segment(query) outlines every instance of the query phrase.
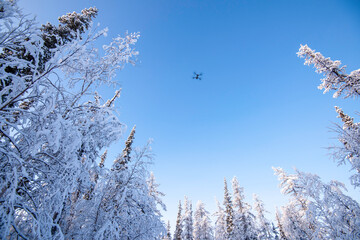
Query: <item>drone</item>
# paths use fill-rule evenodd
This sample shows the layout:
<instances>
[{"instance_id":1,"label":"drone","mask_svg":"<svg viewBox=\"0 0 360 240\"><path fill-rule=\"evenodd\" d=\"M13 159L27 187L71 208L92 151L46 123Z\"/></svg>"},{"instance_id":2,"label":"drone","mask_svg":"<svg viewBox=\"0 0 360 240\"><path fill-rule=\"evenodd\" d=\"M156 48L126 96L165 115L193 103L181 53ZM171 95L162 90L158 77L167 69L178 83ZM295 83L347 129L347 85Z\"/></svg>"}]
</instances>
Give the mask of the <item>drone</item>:
<instances>
[{"instance_id":1,"label":"drone","mask_svg":"<svg viewBox=\"0 0 360 240\"><path fill-rule=\"evenodd\" d=\"M194 72L194 74L193 79L200 80L202 80L202 77L203 73L198 73Z\"/></svg>"}]
</instances>

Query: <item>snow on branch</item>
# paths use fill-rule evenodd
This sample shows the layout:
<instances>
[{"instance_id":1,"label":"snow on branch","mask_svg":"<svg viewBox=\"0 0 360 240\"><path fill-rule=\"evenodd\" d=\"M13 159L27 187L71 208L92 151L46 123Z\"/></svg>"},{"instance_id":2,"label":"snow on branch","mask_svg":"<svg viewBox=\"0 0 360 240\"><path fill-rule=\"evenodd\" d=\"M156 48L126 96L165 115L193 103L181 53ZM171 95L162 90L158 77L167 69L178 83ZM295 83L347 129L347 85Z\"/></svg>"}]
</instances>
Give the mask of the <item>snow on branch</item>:
<instances>
[{"instance_id":1,"label":"snow on branch","mask_svg":"<svg viewBox=\"0 0 360 240\"><path fill-rule=\"evenodd\" d=\"M316 52L310 48L306 45L301 45L301 46L297 55L301 58L305 58L305 65L314 65L317 73L321 73L325 75L325 78L321 79L322 83L317 87L321 90L324 90L324 93L334 90L335 92L332 97L336 98L343 94L343 98L354 97L358 97L360 94L360 69L353 71L349 74L346 74L345 71L346 66L340 66L341 62L338 60L334 61L329 58L325 58L320 52Z\"/></svg>"}]
</instances>

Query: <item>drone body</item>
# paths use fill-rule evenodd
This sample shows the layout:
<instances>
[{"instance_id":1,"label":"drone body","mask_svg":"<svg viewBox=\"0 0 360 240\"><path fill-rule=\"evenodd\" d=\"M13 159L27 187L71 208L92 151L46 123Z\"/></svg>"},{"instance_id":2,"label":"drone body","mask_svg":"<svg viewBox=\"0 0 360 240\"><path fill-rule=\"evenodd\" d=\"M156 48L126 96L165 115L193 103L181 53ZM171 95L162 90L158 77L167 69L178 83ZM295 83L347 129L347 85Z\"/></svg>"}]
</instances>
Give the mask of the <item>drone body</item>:
<instances>
[{"instance_id":1,"label":"drone body","mask_svg":"<svg viewBox=\"0 0 360 240\"><path fill-rule=\"evenodd\" d=\"M202 76L203 74L202 73L198 73L194 72L193 79L200 80L202 80Z\"/></svg>"}]
</instances>

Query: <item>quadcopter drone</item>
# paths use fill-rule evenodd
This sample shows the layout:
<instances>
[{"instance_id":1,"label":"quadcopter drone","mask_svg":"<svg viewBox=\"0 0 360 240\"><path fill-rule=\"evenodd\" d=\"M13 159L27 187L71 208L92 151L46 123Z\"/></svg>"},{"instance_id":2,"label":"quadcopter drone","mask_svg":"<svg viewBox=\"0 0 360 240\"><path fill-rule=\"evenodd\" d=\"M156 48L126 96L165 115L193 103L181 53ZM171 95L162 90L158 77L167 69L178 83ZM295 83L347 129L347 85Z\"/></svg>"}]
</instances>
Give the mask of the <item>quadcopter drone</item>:
<instances>
[{"instance_id":1,"label":"quadcopter drone","mask_svg":"<svg viewBox=\"0 0 360 240\"><path fill-rule=\"evenodd\" d=\"M200 80L202 80L202 77L203 73L198 73L194 72L194 74L193 79Z\"/></svg>"}]
</instances>

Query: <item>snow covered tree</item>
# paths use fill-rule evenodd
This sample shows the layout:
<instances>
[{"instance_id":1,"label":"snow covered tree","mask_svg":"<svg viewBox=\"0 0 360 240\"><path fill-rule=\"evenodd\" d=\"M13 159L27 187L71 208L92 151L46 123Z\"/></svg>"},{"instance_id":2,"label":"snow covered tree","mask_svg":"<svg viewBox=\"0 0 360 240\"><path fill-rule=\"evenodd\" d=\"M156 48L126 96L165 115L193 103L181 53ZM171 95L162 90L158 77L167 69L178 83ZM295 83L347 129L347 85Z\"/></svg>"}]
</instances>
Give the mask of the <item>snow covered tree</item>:
<instances>
[{"instance_id":1,"label":"snow covered tree","mask_svg":"<svg viewBox=\"0 0 360 240\"><path fill-rule=\"evenodd\" d=\"M270 222L266 219L265 214L264 203L260 200L256 194L255 193L253 197L254 199L254 208L257 213L256 217L257 227L257 239L262 240L270 240L275 238L272 235L273 231L272 230L272 226Z\"/></svg>"},{"instance_id":2,"label":"snow covered tree","mask_svg":"<svg viewBox=\"0 0 360 240\"><path fill-rule=\"evenodd\" d=\"M360 94L360 69L353 71L349 74L346 74L345 71L346 66L340 67L341 63L339 60L333 61L329 58L325 58L322 54L311 49L306 45L301 45L298 53L297 53L299 57L305 58L305 65L309 65L313 64L316 69L316 73L321 73L325 75L325 78L321 79L322 83L317 87L321 90L324 89L324 93L334 90L335 92L333 95L334 99L344 94L344 98L353 97L358 97Z\"/></svg>"},{"instance_id":3,"label":"snow covered tree","mask_svg":"<svg viewBox=\"0 0 360 240\"><path fill-rule=\"evenodd\" d=\"M226 218L226 214L219 201L217 201L217 206L218 208L214 215L215 215L216 219L215 224L215 239L217 240L221 240L226 239L227 233Z\"/></svg>"},{"instance_id":4,"label":"snow covered tree","mask_svg":"<svg viewBox=\"0 0 360 240\"><path fill-rule=\"evenodd\" d=\"M103 84L114 84L115 71L122 68L138 54L132 47L140 36L136 33L114 38L110 45L104 45L105 56L100 56L92 44L100 37L106 35L106 30L98 31L92 27L92 18L98 13L96 8L85 9L82 14L72 13L61 17L59 27L48 25L38 29L33 20L22 14L14 1L0 0L0 70L2 74L0 78L0 124L0 239L69 239L73 238L96 239L106 238L119 239L125 236L131 239L149 239L157 237L164 230L156 206L158 202L149 192L147 165L149 146L132 152L132 160L130 165L128 155L123 154L122 159L128 168L117 170L117 164L113 165L114 172L104 168L105 154L101 157L100 167L97 163L101 150L120 138L123 130L123 126L114 112L114 101L120 96L120 91L116 92L113 98L101 104L100 97L93 89Z\"/></svg>"},{"instance_id":5,"label":"snow covered tree","mask_svg":"<svg viewBox=\"0 0 360 240\"><path fill-rule=\"evenodd\" d=\"M161 198L162 197L166 195L164 193L159 191L158 188L160 185L157 183L156 182L153 172L150 172L150 176L147 182L148 184L149 191L149 195L154 199L154 203L155 203L160 206L160 208L166 211L166 206L163 202ZM161 215L160 211L158 211L158 214ZM157 209L156 205L155 207L154 205L154 209Z\"/></svg>"},{"instance_id":6,"label":"snow covered tree","mask_svg":"<svg viewBox=\"0 0 360 240\"><path fill-rule=\"evenodd\" d=\"M174 236L174 240L181 240L182 238L182 231L183 227L182 212L181 201L179 201L178 212L176 223Z\"/></svg>"},{"instance_id":7,"label":"snow covered tree","mask_svg":"<svg viewBox=\"0 0 360 240\"><path fill-rule=\"evenodd\" d=\"M317 175L309 174L298 171L292 175L288 174L280 168L276 168L274 171L281 181L280 185L283 193L291 196L288 204L282 208L282 215L280 218L280 231L285 235L286 239L356 239L360 238L360 205L353 199L343 194L342 189L346 190L343 184L332 180L329 184L323 183Z\"/></svg>"},{"instance_id":8,"label":"snow covered tree","mask_svg":"<svg viewBox=\"0 0 360 240\"><path fill-rule=\"evenodd\" d=\"M190 202L189 201L187 196L185 196L184 204L185 210L184 208L184 213L182 217L183 226L182 237L183 240L192 240L193 238L193 226L192 207L192 203Z\"/></svg>"},{"instance_id":9,"label":"snow covered tree","mask_svg":"<svg viewBox=\"0 0 360 240\"><path fill-rule=\"evenodd\" d=\"M171 234L171 230L170 221L168 221L166 229L166 235L161 239L166 240L172 240Z\"/></svg>"},{"instance_id":10,"label":"snow covered tree","mask_svg":"<svg viewBox=\"0 0 360 240\"><path fill-rule=\"evenodd\" d=\"M277 207L276 211L276 215L275 215L276 217L277 227L279 231L280 238L278 239L283 240L287 240L285 233L284 228L282 224L281 217L281 215Z\"/></svg>"},{"instance_id":11,"label":"snow covered tree","mask_svg":"<svg viewBox=\"0 0 360 240\"><path fill-rule=\"evenodd\" d=\"M321 79L322 82L318 89L324 89L324 93L332 90L336 91L333 95L335 98L342 95L346 98L351 97L358 97L360 94L360 69L352 71L350 74L345 73L345 66L341 66L341 61L333 61L329 58L325 58L322 54L311 49L307 45L301 46L297 55L305 58L305 65L309 65L313 64L316 69L316 72L324 74L325 78ZM360 136L359 123L354 123L353 119L347 115L339 108L335 107L338 114L344 124L342 128L338 127L339 136L339 140L342 144L342 147L336 148L334 156L335 160L337 160L339 164L344 164L348 162L351 166L354 172L350 179L352 184L356 187L360 187Z\"/></svg>"},{"instance_id":12,"label":"snow covered tree","mask_svg":"<svg viewBox=\"0 0 360 240\"><path fill-rule=\"evenodd\" d=\"M274 223L270 224L272 225L272 231L273 239L275 240L279 240L280 238L279 232L277 227L276 227Z\"/></svg>"},{"instance_id":13,"label":"snow covered tree","mask_svg":"<svg viewBox=\"0 0 360 240\"><path fill-rule=\"evenodd\" d=\"M231 195L228 190L227 183L226 179L224 177L224 200L223 204L225 209L226 223L226 234L225 239L232 239L233 235L234 225L234 213L233 206L232 202Z\"/></svg>"},{"instance_id":14,"label":"snow covered tree","mask_svg":"<svg viewBox=\"0 0 360 240\"><path fill-rule=\"evenodd\" d=\"M234 221L233 219L234 225L234 229L233 234L235 239L242 239L247 240L256 238L255 220L255 216L251 212L251 206L245 202L244 190L240 186L236 177L232 178L232 185L234 200L233 199Z\"/></svg>"},{"instance_id":15,"label":"snow covered tree","mask_svg":"<svg viewBox=\"0 0 360 240\"><path fill-rule=\"evenodd\" d=\"M149 239L160 236L165 233L165 229L161 219L161 214L157 207L158 204L162 205L161 200L157 194L157 185L154 176L150 174L148 181L144 176L148 175L146 166L152 158L148 145L141 149L131 150L131 146L134 138L135 128L133 128L126 142L125 147L121 155L115 159L111 170L104 175L104 181L98 185L100 189L98 190L93 203L87 204L80 208L79 215L86 209L87 213L83 215L92 221L89 221L92 231L89 237L93 234L96 239ZM89 232L80 233L75 231L79 236L83 237ZM76 222L81 223L84 227L84 220ZM77 238L75 234L72 238Z\"/></svg>"},{"instance_id":16,"label":"snow covered tree","mask_svg":"<svg viewBox=\"0 0 360 240\"><path fill-rule=\"evenodd\" d=\"M124 63L124 58L110 59L111 52L107 52L108 62L102 62L92 57L94 50L88 45L106 32L97 33L91 32L83 39L75 39L69 43L58 46L53 50L53 57L45 63L41 62L44 55L44 41L41 37L41 32L16 8L16 2L1 1L3 12L3 18L1 30L1 44L2 54L0 60L1 77L2 87L0 92L2 101L0 108L1 134L1 196L2 204L0 212L2 238L10 234L24 237L37 238L50 238L63 235L59 225L61 213L64 209L64 202L73 193L73 199L82 194L89 186L88 173L97 156L100 149L120 137L121 129L121 124L112 112L112 106L102 106L93 102L81 102L79 97L87 93L90 86L111 81L111 76L106 76L100 73L96 76L87 75L100 68L107 72ZM76 82L83 82L86 89L65 88L66 84ZM69 71L68 65L78 66L77 77ZM93 69L86 69L81 64L85 61L93 65ZM60 77L56 71L62 71L67 75L66 79ZM77 80L83 74L88 77Z\"/></svg>"},{"instance_id":17,"label":"snow covered tree","mask_svg":"<svg viewBox=\"0 0 360 240\"><path fill-rule=\"evenodd\" d=\"M352 184L356 187L360 187L360 152L359 154L360 146L360 123L354 123L354 119L349 116L343 112L341 108L335 106L336 111L338 114L338 118L342 119L343 125L342 127L338 126L337 131L339 134L339 140L342 144L342 147L335 148L334 159L338 161L338 164L343 164L350 163L353 171L355 171L350 178Z\"/></svg>"},{"instance_id":18,"label":"snow covered tree","mask_svg":"<svg viewBox=\"0 0 360 240\"><path fill-rule=\"evenodd\" d=\"M41 73L44 72L46 64L54 55L58 46L64 45L76 39L79 35L84 33L90 26L93 18L96 17L98 10L95 8L83 9L81 15L75 12L67 14L59 18L60 25L57 27L49 23L36 30L41 44L41 50L37 57L32 56L25 45L37 45L33 38L26 36L34 29L35 23L34 19L27 19L16 6L15 1L3 1L1 3L4 15L12 15L9 13L11 8L16 15L11 19L20 20L11 22L11 25L4 25L10 30L13 23L18 23L12 30L14 30L8 38L5 34L3 45L4 47L0 57L4 61L0 64L2 65L6 62L11 62L15 57L19 60L24 60L30 62L34 66L30 66L26 64L20 66L18 65L11 65L5 64L4 71L8 73L21 77L26 81L30 81L31 77L35 72L34 67L36 64L36 71ZM1 90L12 83L12 77L7 77L1 80L0 89ZM4 101L7 95L8 94L3 94L2 97ZM10 19L5 17L5 22Z\"/></svg>"},{"instance_id":19,"label":"snow covered tree","mask_svg":"<svg viewBox=\"0 0 360 240\"><path fill-rule=\"evenodd\" d=\"M195 240L212 240L214 239L213 234L213 229L211 225L211 221L209 216L209 212L205 209L204 203L200 201L197 202L195 213L194 216L194 228L193 235Z\"/></svg>"}]
</instances>

